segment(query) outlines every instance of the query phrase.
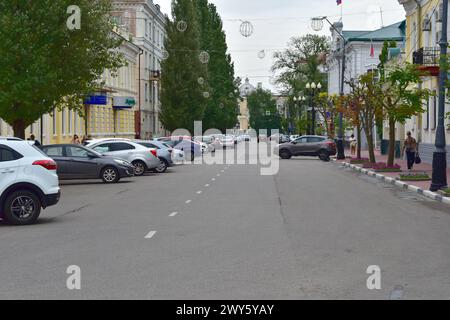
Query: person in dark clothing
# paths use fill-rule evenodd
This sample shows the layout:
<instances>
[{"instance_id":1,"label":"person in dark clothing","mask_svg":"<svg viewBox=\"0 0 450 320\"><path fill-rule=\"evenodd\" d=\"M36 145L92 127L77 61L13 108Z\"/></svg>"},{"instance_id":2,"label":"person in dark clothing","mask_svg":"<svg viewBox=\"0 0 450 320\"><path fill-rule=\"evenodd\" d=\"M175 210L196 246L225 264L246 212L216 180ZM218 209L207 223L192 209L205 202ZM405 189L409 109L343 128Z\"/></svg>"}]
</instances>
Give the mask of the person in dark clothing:
<instances>
[{"instance_id":1,"label":"person in dark clothing","mask_svg":"<svg viewBox=\"0 0 450 320\"><path fill-rule=\"evenodd\" d=\"M41 147L41 143L37 140L36 141L35 136L36 135L32 134L31 133L29 141L34 141L34 145L37 147Z\"/></svg>"},{"instance_id":2,"label":"person in dark clothing","mask_svg":"<svg viewBox=\"0 0 450 320\"><path fill-rule=\"evenodd\" d=\"M410 171L412 171L415 161L416 156L418 149L418 145L416 140L412 137L411 132L407 132L407 137L404 143L403 148L403 153L407 152L406 153L408 169Z\"/></svg>"}]
</instances>

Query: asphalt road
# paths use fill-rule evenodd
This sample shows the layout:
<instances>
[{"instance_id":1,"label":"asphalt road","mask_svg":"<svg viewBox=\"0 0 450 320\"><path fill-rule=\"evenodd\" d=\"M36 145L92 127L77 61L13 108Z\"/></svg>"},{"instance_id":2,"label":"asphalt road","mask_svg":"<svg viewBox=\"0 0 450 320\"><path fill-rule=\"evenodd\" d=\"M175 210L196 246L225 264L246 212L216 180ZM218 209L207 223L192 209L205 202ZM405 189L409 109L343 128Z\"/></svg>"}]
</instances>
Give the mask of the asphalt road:
<instances>
[{"instance_id":1,"label":"asphalt road","mask_svg":"<svg viewBox=\"0 0 450 320\"><path fill-rule=\"evenodd\" d=\"M59 204L44 211L37 226L16 227L0 224L0 299L389 299L450 298L450 207L347 170L312 158L281 161L280 172L274 176L261 176L259 165L186 165L170 169L166 174L127 179L116 185L105 185L96 181L63 182L63 196ZM81 267L81 290L67 290L67 269L71 264ZM368 290L366 268L377 264L381 269L381 290Z\"/></svg>"}]
</instances>

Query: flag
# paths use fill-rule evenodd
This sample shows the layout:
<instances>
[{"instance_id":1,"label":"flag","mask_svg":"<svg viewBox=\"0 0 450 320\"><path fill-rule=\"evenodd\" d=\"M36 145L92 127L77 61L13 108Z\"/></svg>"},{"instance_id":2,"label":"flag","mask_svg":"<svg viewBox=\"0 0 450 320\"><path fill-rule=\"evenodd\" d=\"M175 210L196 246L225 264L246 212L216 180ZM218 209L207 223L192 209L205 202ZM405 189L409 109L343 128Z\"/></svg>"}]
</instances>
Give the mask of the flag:
<instances>
[{"instance_id":1,"label":"flag","mask_svg":"<svg viewBox=\"0 0 450 320\"><path fill-rule=\"evenodd\" d=\"M370 53L370 57L374 58L375 55L373 42L371 41Z\"/></svg>"},{"instance_id":2,"label":"flag","mask_svg":"<svg viewBox=\"0 0 450 320\"><path fill-rule=\"evenodd\" d=\"M336 0L337 4L337 5L341 5L342 4L342 0Z\"/></svg>"}]
</instances>

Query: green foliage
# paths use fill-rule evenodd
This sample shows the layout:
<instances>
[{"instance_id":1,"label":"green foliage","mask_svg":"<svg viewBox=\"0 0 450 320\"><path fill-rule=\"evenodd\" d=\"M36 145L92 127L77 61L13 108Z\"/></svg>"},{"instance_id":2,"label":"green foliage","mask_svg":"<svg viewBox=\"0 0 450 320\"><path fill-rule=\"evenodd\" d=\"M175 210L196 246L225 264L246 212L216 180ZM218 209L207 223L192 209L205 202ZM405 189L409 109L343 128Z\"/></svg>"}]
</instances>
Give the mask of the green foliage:
<instances>
[{"instance_id":1,"label":"green foliage","mask_svg":"<svg viewBox=\"0 0 450 320\"><path fill-rule=\"evenodd\" d=\"M201 34L201 48L210 53L210 61L208 64L208 82L211 93L211 97L208 101L203 118L203 126L208 129L213 128L220 129L223 133L227 129L234 127L237 121L237 112L238 105L235 90L237 89L234 78L234 66L231 60L231 56L227 52L226 34L223 30L223 24L221 19L214 4L209 4L207 0L194 0L194 2L199 19Z\"/></svg>"},{"instance_id":2,"label":"green foliage","mask_svg":"<svg viewBox=\"0 0 450 320\"><path fill-rule=\"evenodd\" d=\"M270 129L280 129L281 125L281 121L280 116L278 112L275 100L273 100L271 92L259 88L248 96L248 105L250 116L250 124L251 128L257 131L267 129L269 134Z\"/></svg>"},{"instance_id":3,"label":"green foliage","mask_svg":"<svg viewBox=\"0 0 450 320\"><path fill-rule=\"evenodd\" d=\"M320 66L324 64L326 55L329 51L329 43L326 36L321 36L308 34L304 36L292 38L287 49L283 51L274 53L275 64L271 67L273 72L278 72L279 76L276 80L277 84L281 86L285 92L296 93L304 90L306 82L320 82L326 87L327 78L325 74L321 72Z\"/></svg>"},{"instance_id":4,"label":"green foliage","mask_svg":"<svg viewBox=\"0 0 450 320\"><path fill-rule=\"evenodd\" d=\"M0 117L13 127L15 135L23 138L25 128L40 118L42 114L50 113L55 107L60 108L64 106L81 112L83 97L99 88L98 80L105 69L115 70L124 64L122 55L115 50L122 42L121 38L112 34L113 23L110 17L111 5L110 0L42 0L36 1L16 0L0 1ZM71 16L65 12L70 5L78 5L81 10L81 30L71 30L67 29L67 19Z\"/></svg>"},{"instance_id":5,"label":"green foliage","mask_svg":"<svg viewBox=\"0 0 450 320\"><path fill-rule=\"evenodd\" d=\"M169 54L169 58L162 62L161 101L160 119L164 127L168 130L173 131L180 128L183 128L193 132L194 128L194 121L202 121L204 112L208 98L204 97L203 93L211 90L206 85L200 86L197 79L202 78L207 80L207 74L206 65L201 63L199 57L201 46L200 40L201 32L197 13L192 0L172 0L172 13L173 21L168 21L166 27L167 36L165 43L165 47ZM185 21L189 25L183 33L177 29L177 24L181 21Z\"/></svg>"},{"instance_id":6,"label":"green foliage","mask_svg":"<svg viewBox=\"0 0 450 320\"><path fill-rule=\"evenodd\" d=\"M203 121L204 130L214 128L224 131L233 127L237 121L237 104L236 86L234 75L234 67L227 49L226 39L221 19L215 6L206 0L173 0L172 5L172 11L173 21L168 22L166 29L167 34L166 49L169 53L169 58L162 63L161 120L165 128L171 131L180 128L185 128L193 132L194 121ZM206 65L200 62L199 54L204 51L209 53L209 61ZM179 21L186 21L188 25L187 31L181 32L176 28ZM206 92L209 96L205 97Z\"/></svg>"}]
</instances>

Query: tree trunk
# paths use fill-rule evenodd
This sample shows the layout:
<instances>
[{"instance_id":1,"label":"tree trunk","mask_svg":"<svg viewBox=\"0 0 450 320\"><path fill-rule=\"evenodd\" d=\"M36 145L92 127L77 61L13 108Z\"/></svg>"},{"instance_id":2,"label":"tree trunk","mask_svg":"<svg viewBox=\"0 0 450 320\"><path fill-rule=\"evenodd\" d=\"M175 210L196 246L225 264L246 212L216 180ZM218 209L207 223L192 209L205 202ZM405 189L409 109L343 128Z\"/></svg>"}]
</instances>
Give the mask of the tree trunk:
<instances>
[{"instance_id":1,"label":"tree trunk","mask_svg":"<svg viewBox=\"0 0 450 320\"><path fill-rule=\"evenodd\" d=\"M369 131L368 134L366 133L368 145L369 157L370 163L375 163L376 161L374 150L373 132L371 131Z\"/></svg>"},{"instance_id":2,"label":"tree trunk","mask_svg":"<svg viewBox=\"0 0 450 320\"><path fill-rule=\"evenodd\" d=\"M25 122L21 119L17 119L19 120L15 120L12 124L12 126L15 138L16 137L25 140L25 131L26 127Z\"/></svg>"},{"instance_id":3,"label":"tree trunk","mask_svg":"<svg viewBox=\"0 0 450 320\"><path fill-rule=\"evenodd\" d=\"M360 159L361 159L361 143L362 139L361 134L361 126L359 125L357 125L357 158Z\"/></svg>"},{"instance_id":4,"label":"tree trunk","mask_svg":"<svg viewBox=\"0 0 450 320\"><path fill-rule=\"evenodd\" d=\"M391 118L389 118L389 138L388 157L387 164L388 166L392 166L394 165L395 151L395 119Z\"/></svg>"}]
</instances>

